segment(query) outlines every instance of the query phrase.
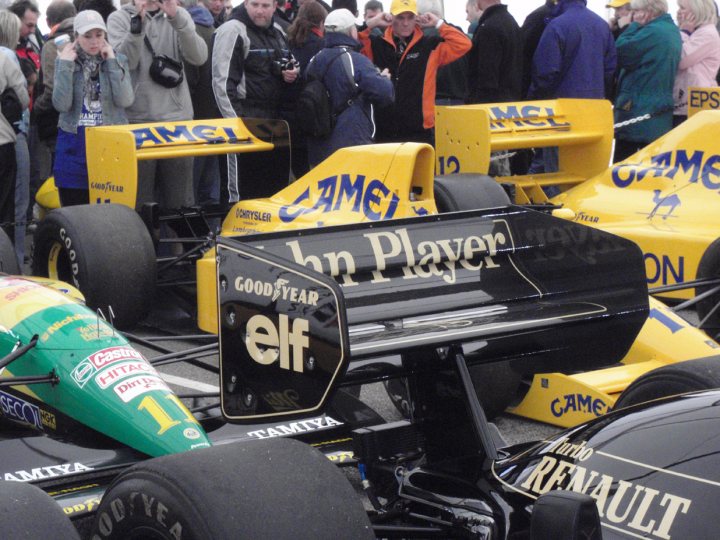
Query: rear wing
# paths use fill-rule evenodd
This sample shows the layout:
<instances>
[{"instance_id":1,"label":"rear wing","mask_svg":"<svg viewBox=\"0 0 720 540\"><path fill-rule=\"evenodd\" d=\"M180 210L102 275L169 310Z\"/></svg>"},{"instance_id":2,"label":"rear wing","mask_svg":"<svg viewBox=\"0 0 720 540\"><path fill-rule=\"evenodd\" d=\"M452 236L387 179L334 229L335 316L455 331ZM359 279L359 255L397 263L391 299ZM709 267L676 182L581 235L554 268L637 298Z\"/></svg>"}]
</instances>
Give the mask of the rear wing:
<instances>
[{"instance_id":1,"label":"rear wing","mask_svg":"<svg viewBox=\"0 0 720 540\"><path fill-rule=\"evenodd\" d=\"M241 237L242 241L220 238L217 245L217 265L221 358L221 393L223 413L228 419L240 422L315 413L322 409L347 370L361 365L374 377L383 377L383 357L391 353L421 357L420 351L467 344L480 349L483 363L518 358L529 371L585 370L611 364L623 357L647 317L648 303L642 254L635 244L607 233L520 207L511 207L380 222L372 225L354 225ZM425 369L442 369L439 364Z\"/></svg>"},{"instance_id":2,"label":"rear wing","mask_svg":"<svg viewBox=\"0 0 720 540\"><path fill-rule=\"evenodd\" d=\"M252 160L252 166L239 167L241 174L250 169L254 182L240 182L244 184L263 184L263 190L260 194L268 196L288 185L289 177L289 131L286 122L274 120L226 118L189 121L103 126L88 129L86 147L91 203L116 203L135 208L137 195L137 165L139 161L225 154L236 154L247 155L246 161ZM261 152L262 160L253 156ZM257 195L245 193L243 198Z\"/></svg>"},{"instance_id":3,"label":"rear wing","mask_svg":"<svg viewBox=\"0 0 720 540\"><path fill-rule=\"evenodd\" d=\"M542 186L555 185L564 190L605 171L609 166L614 132L611 102L602 100L558 99L552 100L442 107L436 107L436 153L438 174L473 173L488 174L492 153L534 148L559 147L559 172L532 175L497 177L497 181L515 186L515 202L520 204L548 202Z\"/></svg>"}]
</instances>

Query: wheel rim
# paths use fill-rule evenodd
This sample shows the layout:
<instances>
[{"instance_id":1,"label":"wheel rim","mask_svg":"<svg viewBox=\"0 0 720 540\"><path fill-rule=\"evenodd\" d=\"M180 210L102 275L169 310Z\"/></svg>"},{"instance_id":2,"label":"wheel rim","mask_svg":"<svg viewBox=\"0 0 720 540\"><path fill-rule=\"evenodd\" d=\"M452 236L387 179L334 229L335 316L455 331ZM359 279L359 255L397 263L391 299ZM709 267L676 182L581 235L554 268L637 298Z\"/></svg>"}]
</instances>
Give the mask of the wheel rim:
<instances>
[{"instance_id":1,"label":"wheel rim","mask_svg":"<svg viewBox=\"0 0 720 540\"><path fill-rule=\"evenodd\" d=\"M62 244L58 242L54 242L51 247L48 254L48 263L47 267L48 271L48 277L57 280L72 283L72 273L69 259L64 249Z\"/></svg>"}]
</instances>

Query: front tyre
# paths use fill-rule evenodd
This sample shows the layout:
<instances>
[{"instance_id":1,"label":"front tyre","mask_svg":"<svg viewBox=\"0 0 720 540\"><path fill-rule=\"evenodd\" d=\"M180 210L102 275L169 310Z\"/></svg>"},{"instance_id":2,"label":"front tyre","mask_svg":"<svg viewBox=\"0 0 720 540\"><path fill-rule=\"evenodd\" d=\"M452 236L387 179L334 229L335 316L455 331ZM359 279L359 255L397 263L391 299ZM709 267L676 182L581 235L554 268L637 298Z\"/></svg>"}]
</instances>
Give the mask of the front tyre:
<instances>
[{"instance_id":1,"label":"front tyre","mask_svg":"<svg viewBox=\"0 0 720 540\"><path fill-rule=\"evenodd\" d=\"M44 539L59 538L71 540L79 540L80 536L57 502L41 489L29 483L10 481L0 481L0 499L3 503L0 507L0 537L7 539Z\"/></svg>"},{"instance_id":2,"label":"front tyre","mask_svg":"<svg viewBox=\"0 0 720 540\"><path fill-rule=\"evenodd\" d=\"M108 305L112 308L115 326L122 329L132 327L149 312L154 294L156 275L156 260L152 240L143 222L134 210L118 204L72 206L53 210L41 221L35 233L32 269L33 275L61 280L74 285L84 294L88 306L94 309L101 309L109 320Z\"/></svg>"},{"instance_id":3,"label":"front tyre","mask_svg":"<svg viewBox=\"0 0 720 540\"><path fill-rule=\"evenodd\" d=\"M308 445L291 439L270 439L220 445L210 448L156 458L136 465L119 475L102 498L93 528L93 539L114 540L133 538L172 540L177 538L203 540L219 539L290 538L336 539L374 538L369 520L358 497L342 472L322 454Z\"/></svg>"},{"instance_id":4,"label":"front tyre","mask_svg":"<svg viewBox=\"0 0 720 540\"><path fill-rule=\"evenodd\" d=\"M626 389L620 396L613 407L615 409L634 405L656 399L689 392L720 388L720 355L704 358L680 362L655 369L639 377L631 384Z\"/></svg>"},{"instance_id":5,"label":"front tyre","mask_svg":"<svg viewBox=\"0 0 720 540\"><path fill-rule=\"evenodd\" d=\"M696 309L700 323L699 327L709 335L714 338L720 333L720 293L715 293L700 301L696 304ZM710 244L704 253L699 263L696 275L696 279L711 279L720 277L720 239L717 239ZM707 292L717 287L717 285L707 285L709 286L697 287L695 292L697 296Z\"/></svg>"}]
</instances>

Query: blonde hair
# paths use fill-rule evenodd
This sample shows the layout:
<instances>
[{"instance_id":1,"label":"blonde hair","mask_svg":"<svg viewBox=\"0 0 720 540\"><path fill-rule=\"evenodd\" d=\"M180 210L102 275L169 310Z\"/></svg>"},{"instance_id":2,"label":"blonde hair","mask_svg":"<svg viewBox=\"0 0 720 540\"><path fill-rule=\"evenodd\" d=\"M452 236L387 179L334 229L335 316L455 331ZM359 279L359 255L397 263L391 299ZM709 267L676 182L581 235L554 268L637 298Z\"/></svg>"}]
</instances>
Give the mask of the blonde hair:
<instances>
[{"instance_id":1,"label":"blonde hair","mask_svg":"<svg viewBox=\"0 0 720 540\"><path fill-rule=\"evenodd\" d=\"M698 26L706 24L717 24L717 17L716 6L714 0L686 0L688 9L693 15Z\"/></svg>"},{"instance_id":2,"label":"blonde hair","mask_svg":"<svg viewBox=\"0 0 720 540\"><path fill-rule=\"evenodd\" d=\"M20 36L21 22L17 15L3 8L0 12L0 45L12 50L15 50L18 44Z\"/></svg>"},{"instance_id":3,"label":"blonde hair","mask_svg":"<svg viewBox=\"0 0 720 540\"><path fill-rule=\"evenodd\" d=\"M668 5L667 0L631 0L630 4L631 10L645 10L653 14L653 19L668 12Z\"/></svg>"}]
</instances>

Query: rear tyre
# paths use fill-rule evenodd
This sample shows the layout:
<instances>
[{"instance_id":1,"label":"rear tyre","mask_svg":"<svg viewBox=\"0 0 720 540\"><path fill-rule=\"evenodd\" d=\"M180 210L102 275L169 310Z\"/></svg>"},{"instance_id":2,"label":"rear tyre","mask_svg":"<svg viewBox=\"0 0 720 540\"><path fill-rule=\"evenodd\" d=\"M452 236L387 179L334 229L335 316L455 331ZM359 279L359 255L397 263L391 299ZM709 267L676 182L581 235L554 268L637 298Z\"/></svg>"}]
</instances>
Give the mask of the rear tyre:
<instances>
[{"instance_id":1,"label":"rear tyre","mask_svg":"<svg viewBox=\"0 0 720 540\"><path fill-rule=\"evenodd\" d=\"M145 538L174 540L180 530L183 539L278 538L308 538L333 540L339 538L374 538L369 520L358 497L342 472L321 453L306 444L290 439L270 439L245 443L233 443L185 453L165 456L141 463L120 474L102 498L93 528L93 538L105 539Z\"/></svg>"},{"instance_id":2,"label":"rear tyre","mask_svg":"<svg viewBox=\"0 0 720 540\"><path fill-rule=\"evenodd\" d=\"M661 367L644 374L633 382L620 396L612 409L634 405L656 399L689 392L720 388L720 355L681 362Z\"/></svg>"},{"instance_id":3,"label":"rear tyre","mask_svg":"<svg viewBox=\"0 0 720 540\"><path fill-rule=\"evenodd\" d=\"M0 530L3 538L35 538L42 539L59 538L73 540L80 540L80 536L71 522L65 515L58 503L38 487L24 482L0 481L0 500L5 501L0 507Z\"/></svg>"},{"instance_id":4,"label":"rear tyre","mask_svg":"<svg viewBox=\"0 0 720 540\"><path fill-rule=\"evenodd\" d=\"M134 210L118 204L74 206L53 210L40 223L35 233L32 269L34 275L58 279L73 284L84 294L87 305L94 309L101 309L109 319L108 306L112 307L115 326L122 329L132 327L149 312L153 298L156 276L156 258L151 238L143 222Z\"/></svg>"},{"instance_id":5,"label":"rear tyre","mask_svg":"<svg viewBox=\"0 0 720 540\"><path fill-rule=\"evenodd\" d=\"M17 275L21 274L13 244L7 235L4 230L0 229L0 272L8 274Z\"/></svg>"},{"instance_id":6,"label":"rear tyre","mask_svg":"<svg viewBox=\"0 0 720 540\"><path fill-rule=\"evenodd\" d=\"M493 419L503 413L507 407L515 401L517 391L522 379L521 375L512 369L508 361L490 364L474 365L468 368L478 398L488 419ZM412 405L404 378L394 378L384 382L385 389L390 400L401 415L405 418L410 418Z\"/></svg>"},{"instance_id":7,"label":"rear tyre","mask_svg":"<svg viewBox=\"0 0 720 540\"><path fill-rule=\"evenodd\" d=\"M434 181L434 195L437 208L440 213L507 206L512 203L504 188L488 175L469 174L437 175Z\"/></svg>"},{"instance_id":8,"label":"rear tyre","mask_svg":"<svg viewBox=\"0 0 720 540\"><path fill-rule=\"evenodd\" d=\"M700 325L700 328L708 333L713 338L720 333L720 292L698 302L696 308L700 323L707 318L705 322ZM716 278L720 277L720 239L717 239L709 245L702 257L698 266L696 277L700 279ZM716 285L708 285L710 286L697 287L695 291L696 296L708 291L716 287Z\"/></svg>"}]
</instances>

